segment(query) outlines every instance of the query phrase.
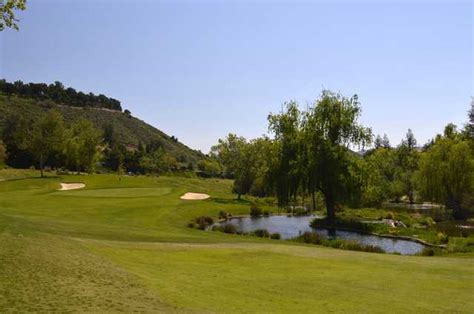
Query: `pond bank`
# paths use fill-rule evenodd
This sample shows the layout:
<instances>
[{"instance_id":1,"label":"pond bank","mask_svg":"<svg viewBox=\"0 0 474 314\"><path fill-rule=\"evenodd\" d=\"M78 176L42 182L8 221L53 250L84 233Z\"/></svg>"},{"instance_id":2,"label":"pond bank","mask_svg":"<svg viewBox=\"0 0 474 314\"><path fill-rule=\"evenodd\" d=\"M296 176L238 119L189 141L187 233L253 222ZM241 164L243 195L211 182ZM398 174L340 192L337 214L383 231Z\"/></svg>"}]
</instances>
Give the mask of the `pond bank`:
<instances>
[{"instance_id":1,"label":"pond bank","mask_svg":"<svg viewBox=\"0 0 474 314\"><path fill-rule=\"evenodd\" d=\"M323 217L314 215L308 216L299 216L273 215L273 216L254 218L247 216L234 217L227 220L222 220L212 226L218 226L233 225L239 232L248 233L263 229L268 230L269 233L279 233L284 241L296 238L307 232L315 232L324 237L330 240L335 240L339 239L356 242L362 245L378 246L388 253L397 253L407 255L411 255L421 253L425 247L440 247L416 238L404 236L387 235L365 232L359 230L348 228L335 228L331 226L318 226L314 228L310 226L310 222L314 219Z\"/></svg>"}]
</instances>

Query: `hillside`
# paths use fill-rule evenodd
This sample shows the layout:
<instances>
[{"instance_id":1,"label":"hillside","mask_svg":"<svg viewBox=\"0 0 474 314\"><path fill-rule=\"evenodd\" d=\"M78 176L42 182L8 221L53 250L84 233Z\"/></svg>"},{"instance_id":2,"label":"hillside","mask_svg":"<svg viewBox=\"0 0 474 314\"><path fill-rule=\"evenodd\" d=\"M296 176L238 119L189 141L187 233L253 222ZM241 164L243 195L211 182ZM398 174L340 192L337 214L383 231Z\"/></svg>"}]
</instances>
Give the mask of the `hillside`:
<instances>
[{"instance_id":1,"label":"hillside","mask_svg":"<svg viewBox=\"0 0 474 314\"><path fill-rule=\"evenodd\" d=\"M178 161L188 163L190 162L194 164L199 160L203 158L203 154L188 147L154 127L141 120L122 112L103 108L77 107L58 105L50 101L42 101L15 96L8 96L4 94L0 94L0 131L3 130L6 119L12 114L17 114L30 118L33 122L41 113L54 108L61 112L68 123L81 119L86 119L92 121L98 129L103 129L109 125L113 125L120 142L131 147L137 146L140 142L144 143L159 142L167 152L176 157Z\"/></svg>"}]
</instances>

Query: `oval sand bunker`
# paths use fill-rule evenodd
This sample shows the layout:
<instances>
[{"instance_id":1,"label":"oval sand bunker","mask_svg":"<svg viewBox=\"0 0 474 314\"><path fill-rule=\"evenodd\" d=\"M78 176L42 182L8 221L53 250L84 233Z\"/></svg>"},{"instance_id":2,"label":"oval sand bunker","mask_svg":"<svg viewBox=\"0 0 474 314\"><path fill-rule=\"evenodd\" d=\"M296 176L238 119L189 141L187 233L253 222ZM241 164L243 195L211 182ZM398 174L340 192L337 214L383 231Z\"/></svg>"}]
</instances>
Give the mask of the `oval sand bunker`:
<instances>
[{"instance_id":1,"label":"oval sand bunker","mask_svg":"<svg viewBox=\"0 0 474 314\"><path fill-rule=\"evenodd\" d=\"M204 200L210 198L210 196L206 194L200 193L193 193L189 192L180 197L181 200Z\"/></svg>"},{"instance_id":2,"label":"oval sand bunker","mask_svg":"<svg viewBox=\"0 0 474 314\"><path fill-rule=\"evenodd\" d=\"M84 188L85 186L85 184L83 183L60 183L61 187L60 191L72 190Z\"/></svg>"}]
</instances>

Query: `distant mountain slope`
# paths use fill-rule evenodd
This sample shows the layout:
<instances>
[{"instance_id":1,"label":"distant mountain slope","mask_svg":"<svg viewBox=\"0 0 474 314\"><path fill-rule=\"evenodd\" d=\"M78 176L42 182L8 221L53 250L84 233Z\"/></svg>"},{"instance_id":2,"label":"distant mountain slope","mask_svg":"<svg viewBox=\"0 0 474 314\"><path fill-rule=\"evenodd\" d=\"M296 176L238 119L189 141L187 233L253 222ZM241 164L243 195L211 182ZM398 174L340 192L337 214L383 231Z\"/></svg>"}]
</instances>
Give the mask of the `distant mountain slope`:
<instances>
[{"instance_id":1,"label":"distant mountain slope","mask_svg":"<svg viewBox=\"0 0 474 314\"><path fill-rule=\"evenodd\" d=\"M6 119L12 114L19 114L34 121L43 112L53 108L61 112L69 123L82 118L92 121L97 127L102 130L108 125L112 125L118 136L120 142L132 148L140 143L147 144L153 142L160 142L165 151L176 157L179 162L196 164L201 159L205 157L202 153L192 149L183 144L154 127L126 113L118 111L102 108L80 107L74 107L62 105L57 105L50 101L35 100L30 98L19 97L14 95L10 96L0 93L0 131L3 129Z\"/></svg>"}]
</instances>

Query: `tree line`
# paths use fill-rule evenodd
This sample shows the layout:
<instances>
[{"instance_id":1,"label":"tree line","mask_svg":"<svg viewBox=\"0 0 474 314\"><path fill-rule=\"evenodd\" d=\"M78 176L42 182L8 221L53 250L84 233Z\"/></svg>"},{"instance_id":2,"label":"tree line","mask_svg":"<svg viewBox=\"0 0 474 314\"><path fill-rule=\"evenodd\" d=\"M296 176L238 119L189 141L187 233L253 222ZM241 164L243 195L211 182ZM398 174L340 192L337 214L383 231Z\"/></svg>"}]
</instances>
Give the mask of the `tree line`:
<instances>
[{"instance_id":1,"label":"tree line","mask_svg":"<svg viewBox=\"0 0 474 314\"><path fill-rule=\"evenodd\" d=\"M299 205L315 209L319 199L323 201L329 219L334 219L340 206L377 206L386 201L428 201L446 205L456 218L465 218L474 207L474 101L468 116L469 121L462 130L451 124L446 127L444 133L437 136L423 147L419 147L412 131L408 130L406 136L399 145L392 147L387 136L373 136L371 129L360 124L361 107L357 95L348 97L325 90L317 100L305 111L295 102L286 103L282 112L268 115L268 127L272 137L263 137L251 140L232 134L221 140L212 149L211 158L222 165L226 175L234 178L234 191L240 196L246 194L258 196L276 196L278 204L282 208ZM356 150L365 152L357 154Z\"/></svg>"},{"instance_id":2,"label":"tree line","mask_svg":"<svg viewBox=\"0 0 474 314\"><path fill-rule=\"evenodd\" d=\"M0 92L9 96L16 95L41 101L50 101L56 104L78 107L85 107L104 108L112 110L122 111L121 103L117 100L106 96L102 94L96 95L92 93L87 94L70 87L66 88L64 86L61 82L57 81L51 84L39 83L24 83L20 80L10 83L3 79L0 82Z\"/></svg>"},{"instance_id":3,"label":"tree line","mask_svg":"<svg viewBox=\"0 0 474 314\"><path fill-rule=\"evenodd\" d=\"M167 172L182 170L193 170L195 165L189 164L183 165L173 156L166 152L161 141L157 140L131 147L120 142L113 125L108 125L102 130L95 127L91 121L82 119L70 124L66 123L61 113L55 110L49 110L33 122L20 115L12 115L6 120L6 124L1 134L0 147L0 165L5 164L9 166L20 168L37 167L43 177L45 166L53 168L81 172L93 172L97 170L115 171L119 173L150 174L159 174Z\"/></svg>"}]
</instances>

